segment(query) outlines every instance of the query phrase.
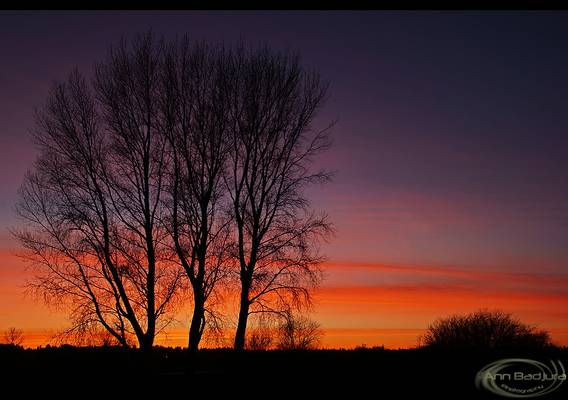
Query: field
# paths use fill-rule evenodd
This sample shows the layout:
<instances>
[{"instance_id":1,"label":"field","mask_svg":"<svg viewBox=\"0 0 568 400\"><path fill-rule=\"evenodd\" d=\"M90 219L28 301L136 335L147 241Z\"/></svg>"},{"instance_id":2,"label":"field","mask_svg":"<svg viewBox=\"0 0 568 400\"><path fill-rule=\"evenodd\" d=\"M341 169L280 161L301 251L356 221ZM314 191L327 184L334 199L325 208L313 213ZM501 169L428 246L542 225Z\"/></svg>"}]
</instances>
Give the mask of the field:
<instances>
[{"instance_id":1,"label":"field","mask_svg":"<svg viewBox=\"0 0 568 400\"><path fill-rule=\"evenodd\" d=\"M309 392L324 393L343 392L364 395L350 398L408 399L417 398L493 399L504 398L476 388L474 381L478 371L488 363L505 358L526 358L545 362L550 359L559 360L568 366L568 349L552 349L539 352L438 351L431 349L414 349L386 350L381 348L345 350L279 351L247 351L238 353L228 349L206 349L193 354L178 348L157 348L149 355L136 350L108 347L81 348L68 346L27 349L4 346L0 349L0 361L5 382L21 385L22 377L25 382L57 382L50 386L43 386L42 392L61 393L61 388L72 384L88 385L97 381L97 389L117 382L124 388L133 382L135 386L161 390L165 388L180 391L205 387L211 392L237 391L265 399L268 395L288 393L296 397ZM567 399L568 384L562 384L557 390L539 398L550 399ZM262 389L269 386L274 393Z\"/></svg>"}]
</instances>

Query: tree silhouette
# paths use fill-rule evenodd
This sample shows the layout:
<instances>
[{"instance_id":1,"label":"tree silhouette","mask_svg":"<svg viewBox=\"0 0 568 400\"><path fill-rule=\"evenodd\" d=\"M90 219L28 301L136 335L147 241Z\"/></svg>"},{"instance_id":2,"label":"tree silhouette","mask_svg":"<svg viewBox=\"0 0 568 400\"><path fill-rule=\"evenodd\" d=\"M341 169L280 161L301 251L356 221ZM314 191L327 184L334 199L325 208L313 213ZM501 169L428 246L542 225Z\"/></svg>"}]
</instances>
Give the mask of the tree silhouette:
<instances>
[{"instance_id":1,"label":"tree silhouette","mask_svg":"<svg viewBox=\"0 0 568 400\"><path fill-rule=\"evenodd\" d=\"M9 345L16 346L20 346L23 344L24 338L23 331L14 327L9 327L4 333L4 343Z\"/></svg>"},{"instance_id":2,"label":"tree silhouette","mask_svg":"<svg viewBox=\"0 0 568 400\"><path fill-rule=\"evenodd\" d=\"M328 181L330 175L324 171L312 171L311 164L313 158L329 147L328 129L314 133L311 129L312 121L325 96L327 86L321 83L318 74L302 69L296 56L271 52L267 49L250 50L240 47L233 53L230 69L226 76L230 100L230 147L228 171L225 180L232 204L233 218L236 229L236 255L240 288L239 314L234 343L235 349L244 349L248 316L255 313L275 313L283 315L310 302L310 289L318 284L321 278L318 264L322 259L317 253L317 241L332 231L325 214L317 215L312 211L303 190L309 184Z\"/></svg>"},{"instance_id":3,"label":"tree silhouette","mask_svg":"<svg viewBox=\"0 0 568 400\"><path fill-rule=\"evenodd\" d=\"M438 320L431 324L421 340L425 346L440 348L463 348L486 349L513 348L543 348L551 345L550 336L547 332L525 324L513 318L511 314L500 311L481 310L465 315L456 315Z\"/></svg>"},{"instance_id":4,"label":"tree silhouette","mask_svg":"<svg viewBox=\"0 0 568 400\"><path fill-rule=\"evenodd\" d=\"M227 126L228 97L223 86L223 75L227 66L223 49L202 44L190 45L188 38L168 47L165 58L165 69L163 79L163 131L167 134L172 161L171 180L169 187L170 199L168 207L171 213L170 228L175 250L182 266L189 279L193 292L193 312L189 333L189 350L197 350L207 322L213 328L220 329L218 315L215 311L211 296L218 297L215 287L226 275L230 262L230 223L224 202L225 190L222 178L228 153Z\"/></svg>"},{"instance_id":5,"label":"tree silhouette","mask_svg":"<svg viewBox=\"0 0 568 400\"><path fill-rule=\"evenodd\" d=\"M321 83L317 73L303 70L296 55L276 53L266 49L254 50L190 43L189 39L167 42L148 33L112 48L106 60L96 65L94 77L90 82L75 70L66 82L56 84L43 108L39 109L34 135L40 155L22 185L17 210L25 225L15 233L37 273L30 287L49 304L70 308L71 327L66 333L76 341L82 335L99 335L103 327L118 342L127 347L134 336L140 348L151 349L156 334L167 326L185 292L185 274L192 291L193 313L189 331L189 349L197 350L206 326L219 329L222 323L220 284L227 288L238 281L239 313L234 345L237 350L244 347L248 317L252 314L287 315L310 304L310 292L320 281L318 242L332 232L326 215L313 212L303 190L310 184L329 181L329 172L311 170L314 157L329 147L328 129L313 131L312 122L325 97L327 85Z\"/></svg>"},{"instance_id":6,"label":"tree silhouette","mask_svg":"<svg viewBox=\"0 0 568 400\"><path fill-rule=\"evenodd\" d=\"M171 252L164 242L167 235L163 202L167 161L165 136L159 131L158 103L160 60L163 48L149 34L137 38L129 47L124 43L111 51L107 60L96 67L96 75L91 85L75 70L66 83L58 83L51 92L46 104L38 113L35 134L39 155L32 171L27 175L21 190L17 211L27 225L14 233L27 251L24 255L38 268L36 278L30 285L49 303L71 307L72 333L88 333L102 326L120 343L127 346L129 336L134 334L141 348L151 349L156 333L169 323L168 313L174 303L181 275L173 263Z\"/></svg>"}]
</instances>

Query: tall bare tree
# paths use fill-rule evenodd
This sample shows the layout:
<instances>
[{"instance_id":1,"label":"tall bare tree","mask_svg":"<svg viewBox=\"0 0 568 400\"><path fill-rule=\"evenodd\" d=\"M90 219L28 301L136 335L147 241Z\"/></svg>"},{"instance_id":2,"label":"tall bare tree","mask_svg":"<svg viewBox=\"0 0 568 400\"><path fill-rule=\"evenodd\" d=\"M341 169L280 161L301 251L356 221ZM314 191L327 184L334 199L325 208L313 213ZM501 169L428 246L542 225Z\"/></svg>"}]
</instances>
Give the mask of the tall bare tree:
<instances>
[{"instance_id":1,"label":"tall bare tree","mask_svg":"<svg viewBox=\"0 0 568 400\"><path fill-rule=\"evenodd\" d=\"M325 214L317 214L311 210L309 200L304 193L305 187L314 183L327 181L330 176L326 171L314 171L312 165L314 157L329 147L328 128L320 131L312 130L311 124L325 97L327 85L322 83L317 73L307 71L300 66L298 56L275 53L268 49L250 50L241 47L232 53L229 72L226 76L231 107L229 111L231 148L225 181L231 202L236 233L236 252L240 290L239 312L234 344L235 349L244 349L247 323L250 314L269 313L284 316L289 314L291 309L309 305L311 289L319 284L321 275L318 265L322 259L318 253L317 241L331 232L331 227Z\"/></svg>"},{"instance_id":2,"label":"tall bare tree","mask_svg":"<svg viewBox=\"0 0 568 400\"><path fill-rule=\"evenodd\" d=\"M172 255L166 243L167 232L163 225L164 218L163 201L166 171L168 164L165 136L158 129L158 100L162 45L154 40L151 35L141 36L129 46L124 43L111 51L107 60L97 66L93 87L75 71L66 83L56 85L43 109L39 111L35 136L40 153L34 169L27 176L22 188L17 211L28 224L16 234L27 251L26 255L40 270L31 285L49 302L71 306L72 331L88 332L102 326L120 343L126 346L130 336L135 336L141 348L150 349L156 335L169 321L168 314L174 302L181 276L172 261Z\"/></svg>"},{"instance_id":3,"label":"tall bare tree","mask_svg":"<svg viewBox=\"0 0 568 400\"><path fill-rule=\"evenodd\" d=\"M222 179L228 152L227 127L227 94L222 82L226 67L223 47L212 47L205 44L191 45L187 37L169 47L167 55L163 86L164 130L168 136L173 164L170 189L171 232L175 249L181 264L189 279L193 292L193 312L189 333L189 350L197 350L207 322L213 328L219 328L218 317L211 296L218 296L214 290L219 281L225 276L230 259L227 251L229 244L229 220L224 208L225 190Z\"/></svg>"}]
</instances>

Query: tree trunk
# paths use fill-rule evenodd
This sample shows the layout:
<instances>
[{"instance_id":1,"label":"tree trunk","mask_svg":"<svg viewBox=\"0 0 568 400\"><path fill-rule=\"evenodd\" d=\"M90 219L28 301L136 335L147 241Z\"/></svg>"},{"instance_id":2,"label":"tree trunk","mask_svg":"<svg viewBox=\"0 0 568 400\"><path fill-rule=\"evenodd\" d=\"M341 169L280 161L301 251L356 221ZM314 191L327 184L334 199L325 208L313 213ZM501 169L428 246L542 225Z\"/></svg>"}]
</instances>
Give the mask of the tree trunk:
<instances>
[{"instance_id":1,"label":"tree trunk","mask_svg":"<svg viewBox=\"0 0 568 400\"><path fill-rule=\"evenodd\" d=\"M241 295L240 306L238 323L234 343L234 350L243 350L245 345L246 331L248 319L250 303L248 297L248 290L242 288Z\"/></svg>"},{"instance_id":2,"label":"tree trunk","mask_svg":"<svg viewBox=\"0 0 568 400\"><path fill-rule=\"evenodd\" d=\"M203 298L199 294L194 296L194 306L192 319L190 327L189 334L188 349L191 351L197 351L201 340L203 331L204 315L205 311L204 302Z\"/></svg>"},{"instance_id":3,"label":"tree trunk","mask_svg":"<svg viewBox=\"0 0 568 400\"><path fill-rule=\"evenodd\" d=\"M145 334L143 338L140 340L139 338L139 341L140 349L144 351L145 352L149 353L151 352L153 347L154 335L152 334Z\"/></svg>"}]
</instances>

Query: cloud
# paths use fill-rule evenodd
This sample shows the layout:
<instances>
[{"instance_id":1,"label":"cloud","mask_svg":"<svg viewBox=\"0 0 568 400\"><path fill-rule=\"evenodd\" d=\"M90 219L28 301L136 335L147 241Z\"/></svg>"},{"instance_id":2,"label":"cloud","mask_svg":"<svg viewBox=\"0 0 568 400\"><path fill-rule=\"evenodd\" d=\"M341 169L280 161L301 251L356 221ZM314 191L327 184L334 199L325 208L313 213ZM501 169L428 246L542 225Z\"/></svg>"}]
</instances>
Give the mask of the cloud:
<instances>
[{"instance_id":1,"label":"cloud","mask_svg":"<svg viewBox=\"0 0 568 400\"><path fill-rule=\"evenodd\" d=\"M487 270L477 270L428 266L375 264L369 263L330 263L324 267L329 277L325 285L317 291L316 300L317 319L328 329L406 329L423 330L435 319L453 314L462 314L482 308L499 309L510 312L523 321L551 331L554 340L562 344L568 343L568 274L527 273Z\"/></svg>"},{"instance_id":2,"label":"cloud","mask_svg":"<svg viewBox=\"0 0 568 400\"><path fill-rule=\"evenodd\" d=\"M568 295L568 274L554 273L543 273L518 272L507 270L497 270L450 267L372 263L352 263L330 262L323 265L328 277L326 286L330 287L338 285L343 286L353 285L362 286L376 285L387 286L391 284L397 285L414 284L441 286L449 286L474 289L478 288L510 290L519 290L524 292L541 293L554 293Z\"/></svg>"}]
</instances>

